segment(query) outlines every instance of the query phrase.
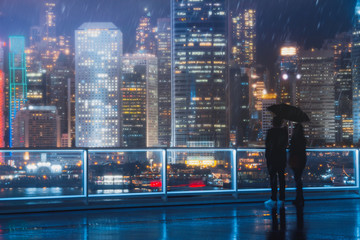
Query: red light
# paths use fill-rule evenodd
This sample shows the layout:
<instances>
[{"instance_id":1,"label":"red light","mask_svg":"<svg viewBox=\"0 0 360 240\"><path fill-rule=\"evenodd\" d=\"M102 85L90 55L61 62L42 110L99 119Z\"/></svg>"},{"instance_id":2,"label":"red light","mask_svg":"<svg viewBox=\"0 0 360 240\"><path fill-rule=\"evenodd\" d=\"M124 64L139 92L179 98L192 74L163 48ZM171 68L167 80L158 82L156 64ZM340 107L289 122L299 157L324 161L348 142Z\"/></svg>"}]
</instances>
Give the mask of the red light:
<instances>
[{"instance_id":1,"label":"red light","mask_svg":"<svg viewBox=\"0 0 360 240\"><path fill-rule=\"evenodd\" d=\"M150 182L150 187L155 187L153 188L157 187L155 188L162 187L162 182L158 180L154 180Z\"/></svg>"},{"instance_id":2,"label":"red light","mask_svg":"<svg viewBox=\"0 0 360 240\"><path fill-rule=\"evenodd\" d=\"M202 180L197 180L199 181L192 181L189 186L189 187L194 188L204 187L206 186Z\"/></svg>"}]
</instances>

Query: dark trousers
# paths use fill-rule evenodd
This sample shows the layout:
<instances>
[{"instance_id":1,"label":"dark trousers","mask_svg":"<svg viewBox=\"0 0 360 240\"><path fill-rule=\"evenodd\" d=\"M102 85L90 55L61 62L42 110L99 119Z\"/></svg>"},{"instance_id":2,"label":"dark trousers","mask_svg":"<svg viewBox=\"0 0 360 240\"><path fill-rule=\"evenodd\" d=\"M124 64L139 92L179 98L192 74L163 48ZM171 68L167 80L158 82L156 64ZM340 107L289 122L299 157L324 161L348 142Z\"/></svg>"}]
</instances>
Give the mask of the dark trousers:
<instances>
[{"instance_id":1,"label":"dark trousers","mask_svg":"<svg viewBox=\"0 0 360 240\"><path fill-rule=\"evenodd\" d=\"M285 177L284 172L285 174L285 169L280 169L278 170L271 170L270 173L270 181L271 189L272 193L271 198L273 201L277 201L277 193L278 189L277 182L277 178L279 178L280 191L279 192L279 200L284 201L285 199Z\"/></svg>"},{"instance_id":2,"label":"dark trousers","mask_svg":"<svg viewBox=\"0 0 360 240\"><path fill-rule=\"evenodd\" d=\"M302 175L304 168L293 168L294 178L296 186L296 201L303 202L304 200L303 194L303 190Z\"/></svg>"}]
</instances>

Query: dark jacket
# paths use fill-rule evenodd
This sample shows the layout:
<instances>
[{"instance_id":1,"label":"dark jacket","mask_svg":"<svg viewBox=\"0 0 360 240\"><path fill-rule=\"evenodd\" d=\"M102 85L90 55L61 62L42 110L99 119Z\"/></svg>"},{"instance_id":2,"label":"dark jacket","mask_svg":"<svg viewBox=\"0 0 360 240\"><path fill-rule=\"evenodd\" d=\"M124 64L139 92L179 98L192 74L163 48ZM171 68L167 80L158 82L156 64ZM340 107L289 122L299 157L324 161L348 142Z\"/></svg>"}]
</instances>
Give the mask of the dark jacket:
<instances>
[{"instance_id":1,"label":"dark jacket","mask_svg":"<svg viewBox=\"0 0 360 240\"><path fill-rule=\"evenodd\" d=\"M266 140L266 145L265 143L266 148L265 155L268 169L271 171L272 170L278 170L285 169L286 165L286 149L288 142L288 133L287 128L272 128L268 130Z\"/></svg>"},{"instance_id":2,"label":"dark jacket","mask_svg":"<svg viewBox=\"0 0 360 240\"><path fill-rule=\"evenodd\" d=\"M306 154L306 139L304 135L303 127L299 125L295 127L294 132L290 141L290 145L289 149L290 151L289 164L291 168L305 168L306 163L307 159Z\"/></svg>"}]
</instances>

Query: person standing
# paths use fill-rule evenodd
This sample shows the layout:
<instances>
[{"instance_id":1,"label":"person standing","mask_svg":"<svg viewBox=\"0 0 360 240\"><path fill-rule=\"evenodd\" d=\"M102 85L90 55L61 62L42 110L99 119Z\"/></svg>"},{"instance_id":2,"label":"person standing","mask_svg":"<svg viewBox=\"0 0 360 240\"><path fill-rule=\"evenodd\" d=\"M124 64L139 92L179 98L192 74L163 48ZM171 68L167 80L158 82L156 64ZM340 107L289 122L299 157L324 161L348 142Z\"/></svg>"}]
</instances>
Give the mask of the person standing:
<instances>
[{"instance_id":1,"label":"person standing","mask_svg":"<svg viewBox=\"0 0 360 240\"><path fill-rule=\"evenodd\" d=\"M290 151L289 164L294 174L294 178L296 186L296 199L292 203L298 206L303 206L304 204L302 176L302 174L305 168L307 159L306 154L306 139L304 135L304 131L303 127L301 123L296 123L293 134L290 141Z\"/></svg>"},{"instance_id":2,"label":"person standing","mask_svg":"<svg viewBox=\"0 0 360 240\"><path fill-rule=\"evenodd\" d=\"M273 127L268 130L265 143L266 149L265 154L267 166L269 173L270 177L271 193L271 199L265 202L265 206L268 208L272 208L276 207L277 199L277 190L278 188L277 179L279 179L279 184L280 188L279 195L279 200L278 204L280 208L284 207L285 195L285 178L286 156L286 149L288 142L288 132L286 127L282 127L283 120L276 116L273 119Z\"/></svg>"}]
</instances>

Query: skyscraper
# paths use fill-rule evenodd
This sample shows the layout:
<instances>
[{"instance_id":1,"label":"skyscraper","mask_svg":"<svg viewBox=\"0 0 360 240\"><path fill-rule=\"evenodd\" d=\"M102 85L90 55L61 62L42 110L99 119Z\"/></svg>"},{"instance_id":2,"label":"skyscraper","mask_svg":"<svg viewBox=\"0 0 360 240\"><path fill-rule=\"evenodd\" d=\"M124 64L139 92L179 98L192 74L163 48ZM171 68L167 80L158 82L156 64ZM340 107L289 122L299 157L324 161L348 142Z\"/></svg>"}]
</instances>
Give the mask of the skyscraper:
<instances>
[{"instance_id":1,"label":"skyscraper","mask_svg":"<svg viewBox=\"0 0 360 240\"><path fill-rule=\"evenodd\" d=\"M352 40L352 50L351 54L352 66L352 80L353 102L353 119L354 129L353 142L358 144L360 139L360 0L358 0L356 4L355 11L354 24Z\"/></svg>"},{"instance_id":2,"label":"skyscraper","mask_svg":"<svg viewBox=\"0 0 360 240\"><path fill-rule=\"evenodd\" d=\"M54 65L59 54L57 50L56 25L56 5L57 0L43 0L40 13L40 26L42 39L41 40L40 54L41 54L42 69L46 69L47 71L51 71Z\"/></svg>"},{"instance_id":3,"label":"skyscraper","mask_svg":"<svg viewBox=\"0 0 360 240\"><path fill-rule=\"evenodd\" d=\"M297 91L297 83L301 76L298 72L298 46L294 43L286 42L280 49L280 55L277 62L279 72L277 85L277 89L279 97L280 102L291 105L297 105L296 101L297 97L296 95Z\"/></svg>"},{"instance_id":4,"label":"skyscraper","mask_svg":"<svg viewBox=\"0 0 360 240\"><path fill-rule=\"evenodd\" d=\"M157 47L158 69L158 76L159 116L159 145L170 146L171 132L171 27L169 18L163 18L157 20Z\"/></svg>"},{"instance_id":5,"label":"skyscraper","mask_svg":"<svg viewBox=\"0 0 360 240\"><path fill-rule=\"evenodd\" d=\"M5 146L5 105L5 77L4 73L2 69L0 69L0 148L4 148ZM2 155L3 154L0 154L0 160Z\"/></svg>"},{"instance_id":6,"label":"skyscraper","mask_svg":"<svg viewBox=\"0 0 360 240\"><path fill-rule=\"evenodd\" d=\"M305 124L305 133L308 137L308 144L311 146L323 146L326 144L335 144L335 109L334 105L335 101L334 76L334 53L330 50L313 50L303 51L300 52L299 62L301 78L299 81L299 105L303 111L307 113L311 120L310 122Z\"/></svg>"},{"instance_id":7,"label":"skyscraper","mask_svg":"<svg viewBox=\"0 0 360 240\"><path fill-rule=\"evenodd\" d=\"M352 140L353 131L352 122L352 117L353 113L352 106L352 70L351 53L352 49L351 38L351 33L346 32L341 34L336 35L335 39L328 42L325 47L334 51L334 57L335 63L334 67L335 73L335 109L336 131L336 143L340 145L351 145L353 141Z\"/></svg>"},{"instance_id":8,"label":"skyscraper","mask_svg":"<svg viewBox=\"0 0 360 240\"><path fill-rule=\"evenodd\" d=\"M120 90L121 88L120 71L122 51L122 33L113 23L107 22L92 22L81 25L75 32L75 66L76 78L75 82L76 102L76 147L120 147Z\"/></svg>"},{"instance_id":9,"label":"skyscraper","mask_svg":"<svg viewBox=\"0 0 360 240\"><path fill-rule=\"evenodd\" d=\"M256 61L256 9L245 9L240 13L232 17L231 40L231 52L232 58L238 65L249 67L254 65Z\"/></svg>"},{"instance_id":10,"label":"skyscraper","mask_svg":"<svg viewBox=\"0 0 360 240\"><path fill-rule=\"evenodd\" d=\"M156 50L155 31L153 27L152 29L151 22L150 14L151 13L147 12L146 16L141 17L140 20L138 27L136 29L136 49L138 53L148 53L155 54Z\"/></svg>"},{"instance_id":11,"label":"skyscraper","mask_svg":"<svg viewBox=\"0 0 360 240\"><path fill-rule=\"evenodd\" d=\"M9 74L10 90L9 111L9 146L12 147L13 143L14 120L18 111L23 107L26 102L27 98L27 83L26 68L25 45L25 38L22 36L11 36L9 39Z\"/></svg>"},{"instance_id":12,"label":"skyscraper","mask_svg":"<svg viewBox=\"0 0 360 240\"><path fill-rule=\"evenodd\" d=\"M123 145L127 147L152 147L158 145L158 72L158 60L154 55L146 54L134 54L132 55L125 55L122 59L122 68L123 78L122 89L122 123Z\"/></svg>"},{"instance_id":13,"label":"skyscraper","mask_svg":"<svg viewBox=\"0 0 360 240\"><path fill-rule=\"evenodd\" d=\"M229 139L228 116L226 112L227 104L226 94L227 74L227 0L172 0L171 5L172 31L172 85L171 89L172 93L172 146L185 147L189 145L194 146L203 146L193 142L203 142L216 147L228 146Z\"/></svg>"}]
</instances>

